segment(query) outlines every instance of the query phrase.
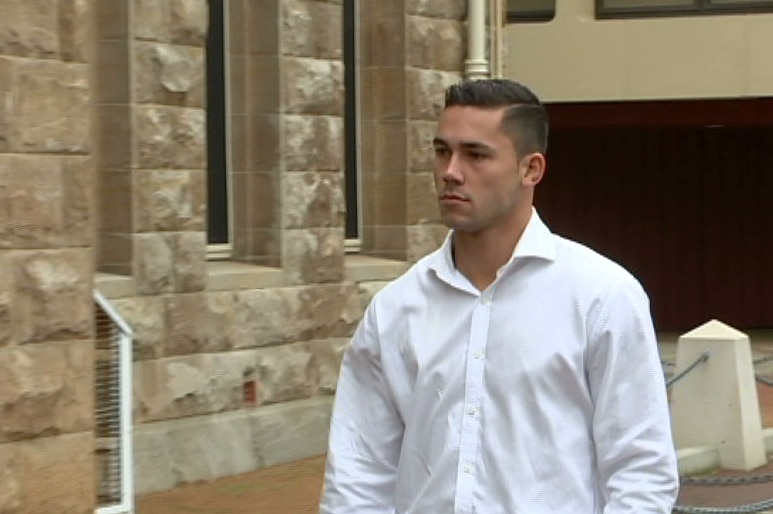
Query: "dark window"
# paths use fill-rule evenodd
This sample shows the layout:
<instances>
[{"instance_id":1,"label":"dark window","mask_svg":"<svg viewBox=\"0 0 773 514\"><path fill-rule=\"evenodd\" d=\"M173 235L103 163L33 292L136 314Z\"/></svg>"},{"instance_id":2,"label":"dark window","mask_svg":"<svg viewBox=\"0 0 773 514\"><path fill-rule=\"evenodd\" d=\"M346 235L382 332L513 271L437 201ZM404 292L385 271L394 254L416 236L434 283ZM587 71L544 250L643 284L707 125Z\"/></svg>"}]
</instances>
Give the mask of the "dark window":
<instances>
[{"instance_id":1,"label":"dark window","mask_svg":"<svg viewBox=\"0 0 773 514\"><path fill-rule=\"evenodd\" d=\"M507 18L508 22L532 22L549 21L553 19L555 15L555 0L507 0Z\"/></svg>"},{"instance_id":2,"label":"dark window","mask_svg":"<svg viewBox=\"0 0 773 514\"><path fill-rule=\"evenodd\" d=\"M664 16L749 13L769 12L773 11L773 0L596 0L596 13L599 18L645 17Z\"/></svg>"},{"instance_id":3,"label":"dark window","mask_svg":"<svg viewBox=\"0 0 773 514\"><path fill-rule=\"evenodd\" d=\"M209 26L206 50L206 76L207 98L206 120L207 138L207 170L208 181L207 193L208 217L207 239L209 244L224 244L229 242L229 219L226 138L226 91L225 68L224 15L223 0L209 0Z\"/></svg>"},{"instance_id":4,"label":"dark window","mask_svg":"<svg viewBox=\"0 0 773 514\"><path fill-rule=\"evenodd\" d=\"M344 0L343 8L344 36L343 34L345 103L344 123L345 129L345 199L346 203L345 234L346 239L360 239L359 170L358 105L357 97L358 83L357 48L356 0Z\"/></svg>"}]
</instances>

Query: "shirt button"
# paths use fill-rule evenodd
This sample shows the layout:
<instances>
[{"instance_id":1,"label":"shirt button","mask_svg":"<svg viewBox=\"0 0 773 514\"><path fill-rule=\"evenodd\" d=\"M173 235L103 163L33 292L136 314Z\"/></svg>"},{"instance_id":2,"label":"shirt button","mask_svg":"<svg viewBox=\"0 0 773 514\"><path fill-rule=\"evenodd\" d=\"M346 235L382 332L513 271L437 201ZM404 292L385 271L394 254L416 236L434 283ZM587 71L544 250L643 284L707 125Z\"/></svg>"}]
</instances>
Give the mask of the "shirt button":
<instances>
[{"instance_id":1,"label":"shirt button","mask_svg":"<svg viewBox=\"0 0 773 514\"><path fill-rule=\"evenodd\" d=\"M463 467L463 469L464 473L468 474L472 474L473 472L473 466L470 464L465 464Z\"/></svg>"},{"instance_id":2,"label":"shirt button","mask_svg":"<svg viewBox=\"0 0 773 514\"><path fill-rule=\"evenodd\" d=\"M478 360L479 360L483 359L485 355L483 351L481 350L479 350L474 353L474 358Z\"/></svg>"},{"instance_id":3,"label":"shirt button","mask_svg":"<svg viewBox=\"0 0 773 514\"><path fill-rule=\"evenodd\" d=\"M489 304L491 300L489 296L487 295L483 295L480 300L483 305L485 305Z\"/></svg>"},{"instance_id":4,"label":"shirt button","mask_svg":"<svg viewBox=\"0 0 773 514\"><path fill-rule=\"evenodd\" d=\"M475 416L477 413L477 409L474 407L470 407L469 409L468 407L467 414L470 416Z\"/></svg>"}]
</instances>

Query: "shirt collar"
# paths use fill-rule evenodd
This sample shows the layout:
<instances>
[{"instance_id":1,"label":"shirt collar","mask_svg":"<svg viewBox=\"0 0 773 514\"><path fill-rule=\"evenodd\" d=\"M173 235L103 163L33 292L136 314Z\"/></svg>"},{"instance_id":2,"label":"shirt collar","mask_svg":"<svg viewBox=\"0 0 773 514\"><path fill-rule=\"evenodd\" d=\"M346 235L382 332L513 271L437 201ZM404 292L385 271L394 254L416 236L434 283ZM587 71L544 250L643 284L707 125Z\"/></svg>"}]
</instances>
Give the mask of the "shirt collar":
<instances>
[{"instance_id":1,"label":"shirt collar","mask_svg":"<svg viewBox=\"0 0 773 514\"><path fill-rule=\"evenodd\" d=\"M511 257L505 266L509 266L513 261L523 258L534 258L552 261L556 259L556 248L553 234L540 218L535 208L532 208L532 215ZM454 231L449 231L442 245L430 259L429 268L437 273L440 278L449 281L458 273L454 263L452 252Z\"/></svg>"}]
</instances>

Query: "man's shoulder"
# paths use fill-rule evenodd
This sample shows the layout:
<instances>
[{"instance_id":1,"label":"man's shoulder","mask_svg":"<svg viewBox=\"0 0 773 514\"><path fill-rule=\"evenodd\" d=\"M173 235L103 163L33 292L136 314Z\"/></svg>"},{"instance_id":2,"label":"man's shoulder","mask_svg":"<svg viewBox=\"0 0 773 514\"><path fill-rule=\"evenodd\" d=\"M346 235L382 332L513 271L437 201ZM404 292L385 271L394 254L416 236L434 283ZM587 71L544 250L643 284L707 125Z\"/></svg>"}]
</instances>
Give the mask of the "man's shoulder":
<instances>
[{"instance_id":1,"label":"man's shoulder","mask_svg":"<svg viewBox=\"0 0 773 514\"><path fill-rule=\"evenodd\" d=\"M585 277L598 283L638 282L635 276L622 264L603 254L599 251L585 244L554 234L557 250L557 261L560 266L575 276Z\"/></svg>"}]
</instances>

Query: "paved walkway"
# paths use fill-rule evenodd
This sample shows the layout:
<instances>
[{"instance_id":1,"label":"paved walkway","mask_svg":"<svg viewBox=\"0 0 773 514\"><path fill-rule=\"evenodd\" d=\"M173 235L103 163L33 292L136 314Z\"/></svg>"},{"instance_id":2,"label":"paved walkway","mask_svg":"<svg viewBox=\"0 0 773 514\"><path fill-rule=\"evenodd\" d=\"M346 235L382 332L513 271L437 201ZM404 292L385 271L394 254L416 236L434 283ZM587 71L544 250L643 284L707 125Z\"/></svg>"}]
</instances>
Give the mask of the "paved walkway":
<instances>
[{"instance_id":1,"label":"paved walkway","mask_svg":"<svg viewBox=\"0 0 773 514\"><path fill-rule=\"evenodd\" d=\"M151 494L138 498L135 514L316 514L324 465L324 455L314 458L201 484L186 485L170 491ZM712 507L738 506L773 498L773 481L762 484L727 487L682 485L678 503L682 505L694 505ZM773 388L759 383L758 388L764 427L773 427ZM752 335L754 357L773 356L773 338L770 331L760 335ZM665 335L661 351L664 360L674 360L676 338ZM758 371L773 379L773 360L758 367ZM766 466L745 474L773 474L773 459ZM737 472L720 471L715 476L737 475Z\"/></svg>"}]
</instances>

